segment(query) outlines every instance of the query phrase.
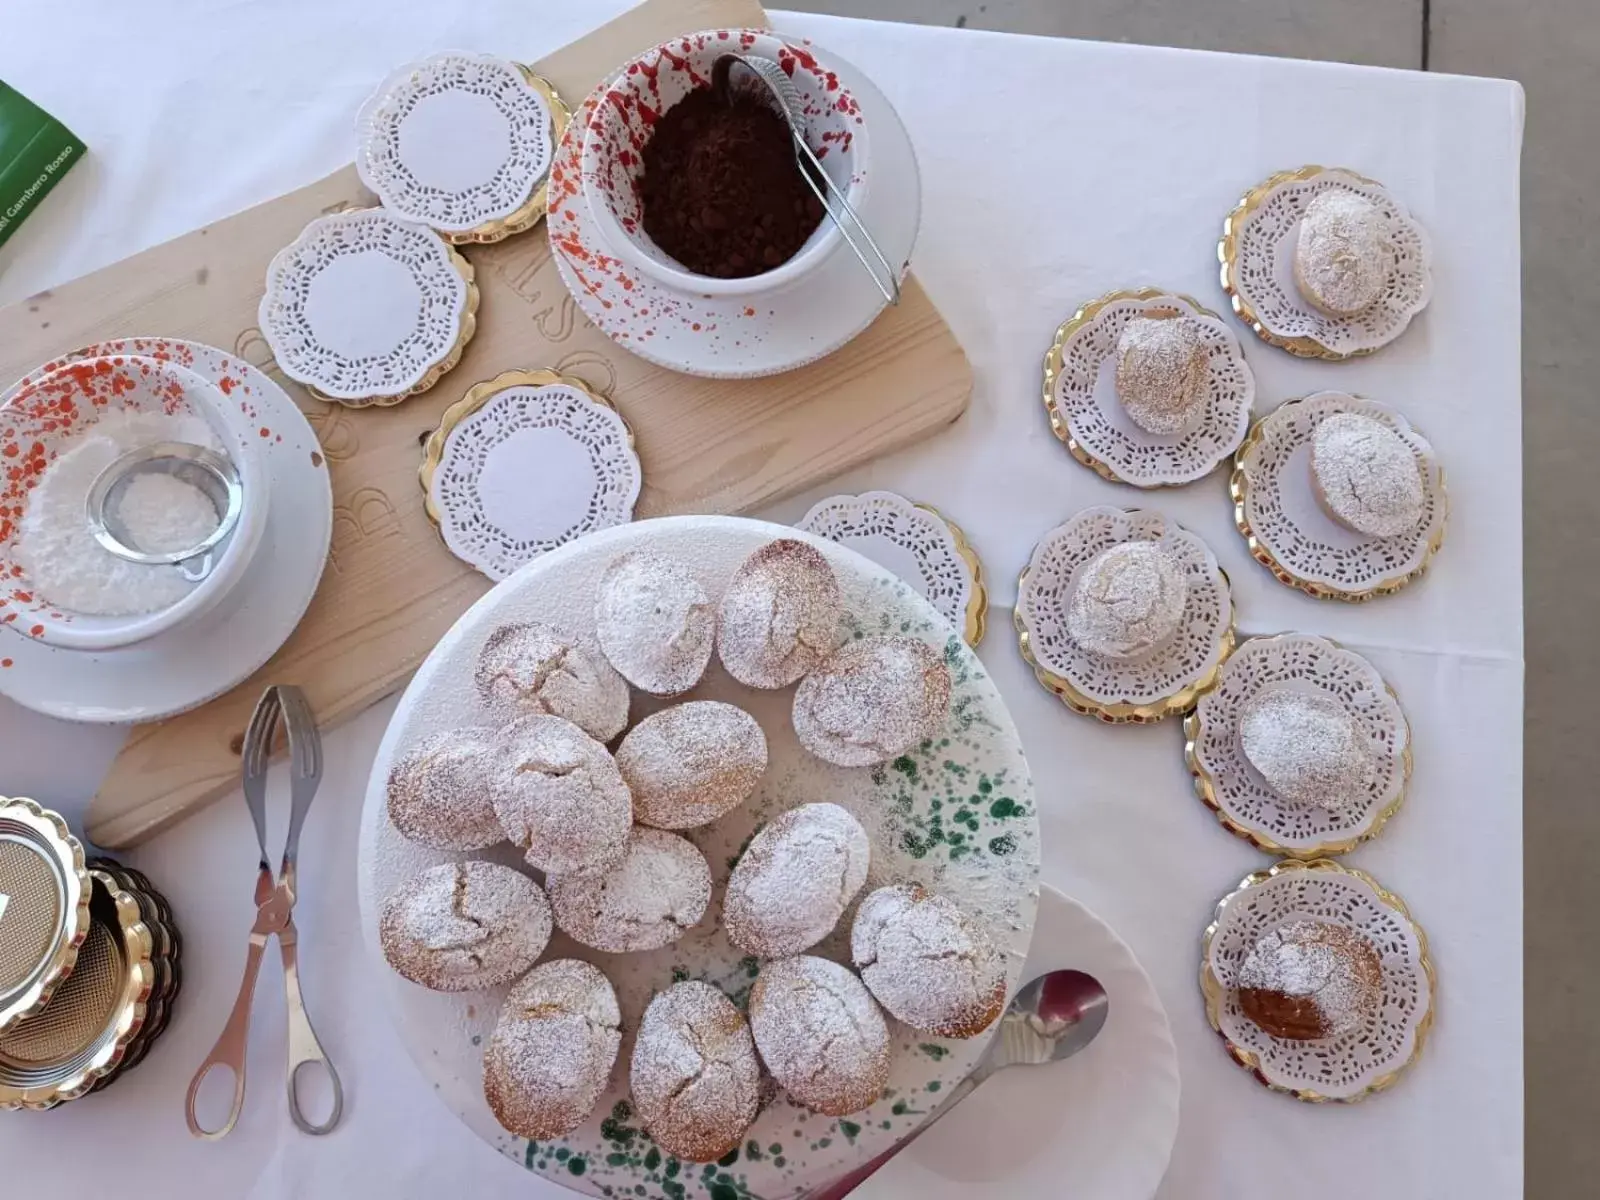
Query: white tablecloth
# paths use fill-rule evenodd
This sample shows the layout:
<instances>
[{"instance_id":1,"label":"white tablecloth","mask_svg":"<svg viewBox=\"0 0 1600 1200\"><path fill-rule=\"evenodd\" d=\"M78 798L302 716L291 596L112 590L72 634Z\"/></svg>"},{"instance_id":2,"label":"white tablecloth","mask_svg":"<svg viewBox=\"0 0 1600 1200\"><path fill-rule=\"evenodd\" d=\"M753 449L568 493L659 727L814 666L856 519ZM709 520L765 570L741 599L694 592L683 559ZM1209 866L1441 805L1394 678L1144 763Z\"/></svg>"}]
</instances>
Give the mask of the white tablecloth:
<instances>
[{"instance_id":1,"label":"white tablecloth","mask_svg":"<svg viewBox=\"0 0 1600 1200\"><path fill-rule=\"evenodd\" d=\"M1195 984L1199 937L1216 898L1265 859L1217 826L1190 794L1176 726L1111 730L1071 716L1031 682L997 611L983 651L1017 717L1040 789L1046 878L1105 916L1148 967L1171 1015L1184 1077L1183 1119L1164 1197L1513 1196L1522 1187L1521 578L1518 177L1523 98L1516 84L1382 70L871 24L792 13L778 23L839 51L873 74L907 121L921 158L926 205L916 270L967 350L978 380L970 414L949 432L816 492L887 487L937 503L966 526L990 569L997 605L1013 601L1015 576L1038 534L1085 504L1152 502L1207 537L1234 578L1245 632L1303 629L1334 635L1369 654L1398 690L1413 721L1417 763L1411 800L1379 841L1351 857L1405 897L1431 936L1441 981L1436 1032L1420 1066L1393 1091L1355 1108L1302 1106L1260 1088L1228 1061L1205 1024ZM1050 435L1038 402L1039 359L1057 323L1081 301L1113 288L1159 283L1222 307L1213 260L1220 219L1244 189L1271 171L1308 162L1346 164L1389 183L1434 235L1436 300L1399 343L1370 359L1338 366L1300 362L1244 336L1263 406L1323 386L1343 387L1395 403L1429 434L1450 474L1454 512L1448 541L1429 579L1401 596L1358 608L1313 602L1274 584L1233 533L1221 478L1145 498L1079 469ZM325 174L350 158L350 117L370 86L394 63L446 46L537 58L625 5L336 1L214 5L192 0L54 5L28 0L8 8L0 75L71 124L92 151L0 256L0 301L14 300ZM221 1146L192 1142L180 1117L186 1080L220 1028L238 982L255 850L243 804L227 800L130 856L170 894L186 932L186 988L173 1026L146 1063L109 1091L56 1112L0 1117L6 1194L79 1195L92 1178L132 1196L555 1195L477 1142L435 1102L393 1035L357 932L352 864L363 779L390 709L386 704L328 738L328 778L304 835L300 923L308 1005L349 1086L346 1125L329 1139L304 1139L289 1125L281 1094L283 1017L269 963L251 1053L253 1084L240 1128ZM116 732L54 724L0 701L0 789L80 812L119 742ZM923 1167L902 1159L862 1195L915 1196ZM794 520L815 497L808 495L767 514Z\"/></svg>"}]
</instances>

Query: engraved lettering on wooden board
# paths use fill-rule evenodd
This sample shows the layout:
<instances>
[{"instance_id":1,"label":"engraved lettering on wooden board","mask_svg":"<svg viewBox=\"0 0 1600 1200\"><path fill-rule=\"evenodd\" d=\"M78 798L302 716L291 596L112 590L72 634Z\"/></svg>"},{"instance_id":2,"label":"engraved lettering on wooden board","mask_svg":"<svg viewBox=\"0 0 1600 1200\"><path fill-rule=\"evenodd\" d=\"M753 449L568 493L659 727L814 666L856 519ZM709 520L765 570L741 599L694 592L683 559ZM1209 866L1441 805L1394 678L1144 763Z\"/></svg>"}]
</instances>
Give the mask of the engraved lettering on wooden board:
<instances>
[{"instance_id":1,"label":"engraved lettering on wooden board","mask_svg":"<svg viewBox=\"0 0 1600 1200\"><path fill-rule=\"evenodd\" d=\"M281 372L266 339L258 327L250 327L241 332L233 341L233 353L266 374L281 386L302 411L330 461L347 461L353 458L360 448L355 424L343 406L316 401L307 395L301 387Z\"/></svg>"},{"instance_id":2,"label":"engraved lettering on wooden board","mask_svg":"<svg viewBox=\"0 0 1600 1200\"><path fill-rule=\"evenodd\" d=\"M393 537L404 537L399 512L386 494L377 487L367 486L356 489L344 502L335 504L333 508L332 535L329 561L334 570L342 572L340 557L342 551L350 550L365 543Z\"/></svg>"},{"instance_id":3,"label":"engraved lettering on wooden board","mask_svg":"<svg viewBox=\"0 0 1600 1200\"><path fill-rule=\"evenodd\" d=\"M617 376L615 367L605 355L593 349L580 349L568 353L556 361L553 369L558 373L578 378L598 393L614 401Z\"/></svg>"}]
</instances>

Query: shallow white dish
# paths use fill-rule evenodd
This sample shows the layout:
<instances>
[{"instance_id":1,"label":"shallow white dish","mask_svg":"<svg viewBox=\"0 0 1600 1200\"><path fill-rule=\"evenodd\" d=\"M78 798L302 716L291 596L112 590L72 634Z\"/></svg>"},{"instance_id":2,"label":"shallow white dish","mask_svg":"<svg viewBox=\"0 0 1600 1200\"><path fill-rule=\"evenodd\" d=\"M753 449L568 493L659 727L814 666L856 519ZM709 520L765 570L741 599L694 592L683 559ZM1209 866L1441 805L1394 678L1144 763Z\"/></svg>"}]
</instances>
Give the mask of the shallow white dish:
<instances>
[{"instance_id":1,"label":"shallow white dish","mask_svg":"<svg viewBox=\"0 0 1600 1200\"><path fill-rule=\"evenodd\" d=\"M363 931L391 1001L402 1041L447 1107L500 1152L566 1186L594 1194L662 1193L664 1180L712 1181L764 1200L786 1200L871 1158L920 1121L930 1099L970 1072L988 1040L949 1041L916 1034L892 1022L891 1092L862 1114L835 1120L800 1109L780 1095L758 1117L736 1159L710 1169L653 1158L627 1103L627 1043L594 1115L565 1139L531 1144L500 1129L482 1096L481 1044L493 1028L503 991L446 995L411 985L387 968L376 942L376 912L383 898L405 875L453 857L403 840L387 819L385 786L390 763L426 731L483 720L472 678L478 652L489 633L504 622L540 618L581 634L593 631L593 590L615 555L643 546L682 558L714 595L749 553L776 537L801 538L825 553L840 578L848 609L862 629L904 631L941 647L954 675L952 717L940 739L883 768L852 771L827 765L801 751L790 726L791 688L765 693L739 686L716 665L688 698L728 700L746 708L763 726L769 745L769 768L753 799L716 823L686 834L707 852L716 885L712 913L677 945L645 954L609 955L584 950L558 935L545 957L575 956L599 963L617 986L625 1028L634 1028L650 995L682 973L707 978L741 1001L755 978L756 963L731 947L714 924L731 862L759 822L797 804L826 799L851 809L873 837L874 860L867 886L909 879L947 895L982 922L1006 956L1009 989L1016 988L1026 956L1037 902L1038 826L1032 786L1014 725L984 667L937 613L905 583L853 551L778 525L725 517L682 517L636 523L593 534L537 559L479 601L441 640L402 697L375 760L362 819L358 874ZM841 957L852 913L813 953ZM519 857L504 845L481 856L515 864ZM636 716L660 704L635 702Z\"/></svg>"},{"instance_id":2,"label":"shallow white dish","mask_svg":"<svg viewBox=\"0 0 1600 1200\"><path fill-rule=\"evenodd\" d=\"M117 724L159 720L193 708L227 691L250 676L275 653L298 624L320 581L331 537L332 503L328 472L317 439L303 415L278 385L250 364L209 346L169 339L129 339L88 346L81 355L130 354L175 360L223 389L244 416L269 433L261 438L264 472L272 489L266 526L253 561L231 594L191 627L172 630L133 646L102 652L59 649L8 634L0 644L0 692L28 709L70 721Z\"/></svg>"},{"instance_id":3,"label":"shallow white dish","mask_svg":"<svg viewBox=\"0 0 1600 1200\"><path fill-rule=\"evenodd\" d=\"M838 245L821 265L778 295L711 297L673 290L619 261L591 217L581 189L581 156L586 132L608 83L597 90L576 110L559 145L551 172L551 210L547 218L554 259L565 283L587 317L623 348L666 369L712 378L752 378L791 370L831 354L861 333L887 305L881 293L848 246ZM825 55L843 87L854 96L872 133L872 178L857 211L887 259L904 277L920 225L921 189L916 157L907 131L889 102L861 71L830 50ZM791 46L809 46L804 39L784 38Z\"/></svg>"},{"instance_id":4,"label":"shallow white dish","mask_svg":"<svg viewBox=\"0 0 1600 1200\"><path fill-rule=\"evenodd\" d=\"M1094 913L1050 886L1042 884L1033 942L1023 977L1026 981L1054 968L1074 968L1091 974L1105 986L1110 1003L1106 1025L1093 1044L1064 1064L1004 1071L983 1085L940 1123L938 1136L923 1137L905 1154L919 1172L895 1168L907 1194L926 1200L1067 1195L1091 1200L1149 1200L1165 1174L1179 1124L1180 1070L1167 1016L1153 985L1127 945Z\"/></svg>"}]
</instances>

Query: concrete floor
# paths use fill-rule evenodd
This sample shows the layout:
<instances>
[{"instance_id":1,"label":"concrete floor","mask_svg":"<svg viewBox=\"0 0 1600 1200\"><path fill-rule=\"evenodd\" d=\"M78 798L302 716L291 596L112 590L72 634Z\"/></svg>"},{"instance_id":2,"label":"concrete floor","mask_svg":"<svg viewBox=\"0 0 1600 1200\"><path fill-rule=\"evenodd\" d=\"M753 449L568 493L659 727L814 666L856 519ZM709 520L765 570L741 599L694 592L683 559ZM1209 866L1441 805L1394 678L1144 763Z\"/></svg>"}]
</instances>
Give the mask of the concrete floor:
<instances>
[{"instance_id":1,"label":"concrete floor","mask_svg":"<svg viewBox=\"0 0 1600 1200\"><path fill-rule=\"evenodd\" d=\"M867 17L1031 33L1254 53L1514 78L1527 88L1527 123L1523 168L1526 695L1525 793L1526 1017L1526 1194L1533 1198L1593 1195L1600 1172L1600 1140L1593 1131L1593 1080L1600 1076L1600 1043L1592 1018L1600 1003L1600 810L1592 795L1600 770L1600 742L1589 728L1589 682L1600 676L1600 640L1593 632L1600 551L1600 491L1588 482L1600 444L1600 345L1588 323L1600 319L1600 168L1593 131L1594 103L1600 86L1600 7L1590 0L1130 0L790 0L795 7Z\"/></svg>"}]
</instances>

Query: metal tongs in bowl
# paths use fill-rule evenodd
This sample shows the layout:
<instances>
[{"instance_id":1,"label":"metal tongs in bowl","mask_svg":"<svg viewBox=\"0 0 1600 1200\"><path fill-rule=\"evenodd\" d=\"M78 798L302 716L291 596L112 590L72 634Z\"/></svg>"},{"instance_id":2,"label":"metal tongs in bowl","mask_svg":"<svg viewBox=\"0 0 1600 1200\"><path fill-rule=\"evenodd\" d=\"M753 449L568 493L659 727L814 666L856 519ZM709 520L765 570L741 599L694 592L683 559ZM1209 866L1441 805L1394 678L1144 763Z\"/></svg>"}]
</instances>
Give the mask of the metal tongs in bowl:
<instances>
[{"instance_id":1,"label":"metal tongs in bowl","mask_svg":"<svg viewBox=\"0 0 1600 1200\"><path fill-rule=\"evenodd\" d=\"M291 913L296 900L298 842L303 824L322 777L321 743L313 715L303 693L297 687L278 685L269 687L258 702L246 732L242 754L243 790L261 850L254 896L258 912L250 934L244 975L236 1002L221 1035L189 1086L185 1114L191 1134L209 1140L221 1139L234 1128L243 1106L249 1025L256 980L268 939L276 934L280 946L287 992L289 1049L286 1086L290 1116L302 1133L324 1135L338 1125L342 1112L342 1088L338 1076L319 1043L307 1015L300 986L297 955L298 933ZM291 812L281 866L275 879L266 847L266 777L279 720L287 727L291 775ZM225 1124L213 1131L201 1127L195 1106L203 1080L216 1067L230 1068L234 1076L233 1102ZM332 1090L332 1111L322 1123L313 1123L302 1113L297 1090L301 1069L316 1064L324 1068Z\"/></svg>"},{"instance_id":2,"label":"metal tongs in bowl","mask_svg":"<svg viewBox=\"0 0 1600 1200\"><path fill-rule=\"evenodd\" d=\"M773 102L773 106L789 127L800 173L888 303L898 305L901 291L897 272L891 266L839 187L834 183L806 140L802 101L791 79L778 62L764 56L743 54L724 54L714 62L712 88L725 101L729 94L732 71L739 67L755 76L765 87Z\"/></svg>"}]
</instances>

